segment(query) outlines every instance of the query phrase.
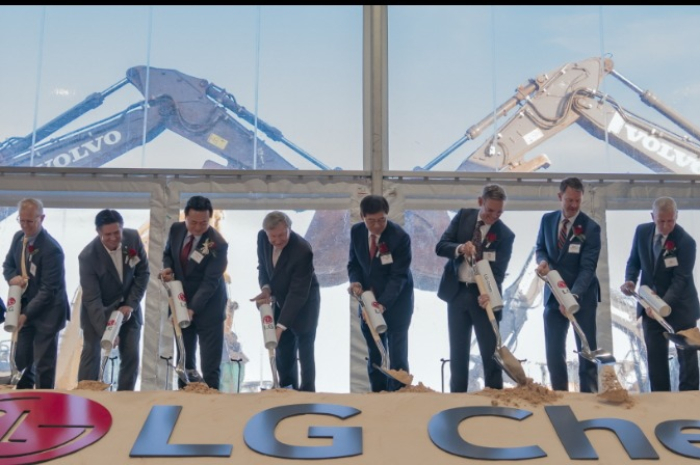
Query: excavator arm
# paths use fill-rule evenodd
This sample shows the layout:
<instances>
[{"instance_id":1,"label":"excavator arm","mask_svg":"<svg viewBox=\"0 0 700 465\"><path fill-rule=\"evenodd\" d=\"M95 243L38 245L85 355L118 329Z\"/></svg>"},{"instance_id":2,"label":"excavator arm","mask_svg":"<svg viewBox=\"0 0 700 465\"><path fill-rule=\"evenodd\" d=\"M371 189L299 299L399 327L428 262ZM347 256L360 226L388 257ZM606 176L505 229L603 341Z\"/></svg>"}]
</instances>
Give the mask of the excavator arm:
<instances>
[{"instance_id":1,"label":"excavator arm","mask_svg":"<svg viewBox=\"0 0 700 465\"><path fill-rule=\"evenodd\" d=\"M545 154L525 160L526 153L575 123L597 138L604 140L655 172L700 174L700 130L662 102L651 91L643 91L616 71L611 58L590 58L579 62L570 63L540 76L517 88L515 95L482 120L468 129L463 137L419 170L429 170L466 142L475 139L493 127L493 135L459 165L457 171L510 171L527 172L549 167L550 163ZM627 111L614 99L599 90L602 81L607 75L612 75L638 94L643 102L656 110L696 139L681 135ZM496 126L497 119L509 117L502 125Z\"/></svg>"},{"instance_id":2,"label":"excavator arm","mask_svg":"<svg viewBox=\"0 0 700 465\"><path fill-rule=\"evenodd\" d=\"M235 169L255 169L288 170L296 168L258 136L264 133L270 140L282 143L321 169L331 169L285 138L282 132L258 118L236 102L235 97L221 88L203 79L192 77L175 70L139 66L128 69L126 78L102 92L91 94L82 102L25 137L9 139L0 143L0 164L7 166L92 167L102 166L135 147L148 143L167 129L226 159L226 167L211 161L214 166ZM103 104L105 98L129 83L137 88L145 97L144 101L132 105L123 111L97 122L54 138L47 138L83 115Z\"/></svg>"}]
</instances>

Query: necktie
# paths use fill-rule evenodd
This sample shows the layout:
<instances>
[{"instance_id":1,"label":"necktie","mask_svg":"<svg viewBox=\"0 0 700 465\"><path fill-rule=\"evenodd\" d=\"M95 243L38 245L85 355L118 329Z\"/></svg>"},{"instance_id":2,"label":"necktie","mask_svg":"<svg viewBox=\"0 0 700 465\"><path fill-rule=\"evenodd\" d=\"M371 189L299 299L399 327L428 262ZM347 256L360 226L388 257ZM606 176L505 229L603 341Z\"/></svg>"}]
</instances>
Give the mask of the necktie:
<instances>
[{"instance_id":1,"label":"necktie","mask_svg":"<svg viewBox=\"0 0 700 465\"><path fill-rule=\"evenodd\" d=\"M22 242L21 261L21 267L22 277L26 279L28 276L26 268L26 258L25 251L27 247L28 239L26 235L23 238Z\"/></svg>"},{"instance_id":2,"label":"necktie","mask_svg":"<svg viewBox=\"0 0 700 465\"><path fill-rule=\"evenodd\" d=\"M662 249L663 235L658 233L655 237L653 245L653 250L655 261L658 260L660 254Z\"/></svg>"},{"instance_id":3,"label":"necktie","mask_svg":"<svg viewBox=\"0 0 700 465\"><path fill-rule=\"evenodd\" d=\"M187 265L191 251L193 243L194 237L193 235L189 235L189 237L182 250L180 256L181 265L183 272L186 271Z\"/></svg>"},{"instance_id":4,"label":"necktie","mask_svg":"<svg viewBox=\"0 0 700 465\"><path fill-rule=\"evenodd\" d=\"M560 249L564 248L565 242L566 244L567 234L567 226L569 222L569 220L565 218L562 222L562 223L558 238L558 249Z\"/></svg>"},{"instance_id":5,"label":"necktie","mask_svg":"<svg viewBox=\"0 0 700 465\"><path fill-rule=\"evenodd\" d=\"M273 268L276 267L279 257L281 253L282 249L278 248L273 248L273 252L272 259Z\"/></svg>"},{"instance_id":6,"label":"necktie","mask_svg":"<svg viewBox=\"0 0 700 465\"><path fill-rule=\"evenodd\" d=\"M481 229L484 224L483 220L479 220L476 224L475 230L473 236L472 241L476 249L475 257L477 262L482 259L483 242Z\"/></svg>"},{"instance_id":7,"label":"necktie","mask_svg":"<svg viewBox=\"0 0 700 465\"><path fill-rule=\"evenodd\" d=\"M377 236L373 234L372 233L371 237L369 253L370 253L370 260L374 259L376 257L377 251Z\"/></svg>"}]
</instances>

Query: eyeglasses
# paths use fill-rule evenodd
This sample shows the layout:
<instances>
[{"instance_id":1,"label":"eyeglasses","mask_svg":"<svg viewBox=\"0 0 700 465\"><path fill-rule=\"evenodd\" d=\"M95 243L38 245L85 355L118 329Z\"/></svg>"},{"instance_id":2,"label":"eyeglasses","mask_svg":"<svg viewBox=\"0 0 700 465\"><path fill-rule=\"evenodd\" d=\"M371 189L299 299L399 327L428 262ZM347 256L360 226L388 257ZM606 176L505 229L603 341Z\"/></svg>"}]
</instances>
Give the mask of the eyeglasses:
<instances>
[{"instance_id":1,"label":"eyeglasses","mask_svg":"<svg viewBox=\"0 0 700 465\"><path fill-rule=\"evenodd\" d=\"M19 224L22 225L32 226L33 225L37 222L36 219L40 218L36 216L34 220L24 220L19 218L21 217L17 217L16 219Z\"/></svg>"},{"instance_id":2,"label":"eyeglasses","mask_svg":"<svg viewBox=\"0 0 700 465\"><path fill-rule=\"evenodd\" d=\"M382 217L384 218L373 219L369 219L365 218L364 222L365 221L368 225L373 226L377 224L379 225L383 225L387 223L387 217Z\"/></svg>"}]
</instances>

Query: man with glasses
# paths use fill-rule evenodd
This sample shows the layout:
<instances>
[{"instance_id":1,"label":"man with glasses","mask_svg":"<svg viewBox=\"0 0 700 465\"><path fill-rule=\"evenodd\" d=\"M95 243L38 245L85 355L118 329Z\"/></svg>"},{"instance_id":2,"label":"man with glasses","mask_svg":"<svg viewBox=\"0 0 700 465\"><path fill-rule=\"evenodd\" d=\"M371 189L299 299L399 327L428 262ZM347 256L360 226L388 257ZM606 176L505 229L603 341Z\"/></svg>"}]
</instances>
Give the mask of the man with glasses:
<instances>
[{"instance_id":1,"label":"man with glasses","mask_svg":"<svg viewBox=\"0 0 700 465\"><path fill-rule=\"evenodd\" d=\"M363 221L352 226L348 265L347 266L350 284L349 292L359 298L364 291L372 290L387 325L386 331L379 335L390 361L389 370L409 372L408 351L408 333L414 308L414 284L410 267L412 259L410 236L401 226L388 219L389 207L388 201L381 195L367 195L360 202L360 214ZM374 366L381 366L381 354L367 325L360 313L360 326L368 347L369 356L367 366L370 384L372 392L395 391L403 387L400 382L387 376Z\"/></svg>"},{"instance_id":2,"label":"man with glasses","mask_svg":"<svg viewBox=\"0 0 700 465\"><path fill-rule=\"evenodd\" d=\"M17 385L17 389L54 389L55 383L59 332L64 328L70 317L70 308L66 290L64 260L64 254L60 245L42 226L44 218L43 204L39 199L25 198L18 203L18 220L21 229L14 236L3 264L3 274L9 285L17 285L22 287L21 310L17 327L16 365L23 374Z\"/></svg>"},{"instance_id":3,"label":"man with glasses","mask_svg":"<svg viewBox=\"0 0 700 465\"><path fill-rule=\"evenodd\" d=\"M438 290L438 297L447 303L450 360L450 392L467 392L469 384L469 367L472 329L475 333L483 366L485 386L494 389L503 389L502 369L492 357L496 350L497 339L485 309L489 298L488 294L481 294L475 280L473 266L475 262L484 259L488 261L499 291L502 292L502 285L512 253L515 235L500 219L507 199L506 192L499 184L485 185L478 199L478 208L463 208L459 209L436 245L436 255L447 258ZM498 311L493 314L499 323L502 318L502 312Z\"/></svg>"},{"instance_id":4,"label":"man with glasses","mask_svg":"<svg viewBox=\"0 0 700 465\"><path fill-rule=\"evenodd\" d=\"M213 213L212 203L208 198L199 195L189 198L184 211L185 219L172 225L170 229L163 255L163 269L160 276L166 283L174 279L182 282L191 323L187 328L182 329L185 357L185 368L191 383L200 381L197 366L196 350L199 345L203 381L211 388L219 390L224 333L224 323L226 316L227 294L224 276L227 265L227 257L228 243L210 223ZM179 387L184 387L182 381L178 379Z\"/></svg>"}]
</instances>

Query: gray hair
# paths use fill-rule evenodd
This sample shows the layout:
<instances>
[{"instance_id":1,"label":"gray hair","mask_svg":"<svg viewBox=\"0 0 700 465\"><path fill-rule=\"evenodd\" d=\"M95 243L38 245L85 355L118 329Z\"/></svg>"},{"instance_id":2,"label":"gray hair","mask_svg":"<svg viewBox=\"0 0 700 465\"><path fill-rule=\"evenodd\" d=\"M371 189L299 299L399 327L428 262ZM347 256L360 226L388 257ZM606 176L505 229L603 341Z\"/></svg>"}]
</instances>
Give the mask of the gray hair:
<instances>
[{"instance_id":1,"label":"gray hair","mask_svg":"<svg viewBox=\"0 0 700 465\"><path fill-rule=\"evenodd\" d=\"M674 199L670 197L660 197L654 200L653 207L653 213L664 212L672 212L677 214L677 205Z\"/></svg>"},{"instance_id":2,"label":"gray hair","mask_svg":"<svg viewBox=\"0 0 700 465\"><path fill-rule=\"evenodd\" d=\"M497 184L491 184L484 186L481 197L485 200L490 199L490 200L505 201L507 200L507 196L505 191L503 187Z\"/></svg>"},{"instance_id":3,"label":"gray hair","mask_svg":"<svg viewBox=\"0 0 700 465\"><path fill-rule=\"evenodd\" d=\"M24 198L18 202L18 211L29 206L34 206L37 212L37 214L42 215L44 214L43 210L44 208L43 203L40 199L34 198Z\"/></svg>"},{"instance_id":4,"label":"gray hair","mask_svg":"<svg viewBox=\"0 0 700 465\"><path fill-rule=\"evenodd\" d=\"M292 225L292 221L287 214L280 211L272 211L266 215L264 219L262 224L263 230L267 231L273 229L282 223L286 224L286 225L290 230Z\"/></svg>"}]
</instances>

